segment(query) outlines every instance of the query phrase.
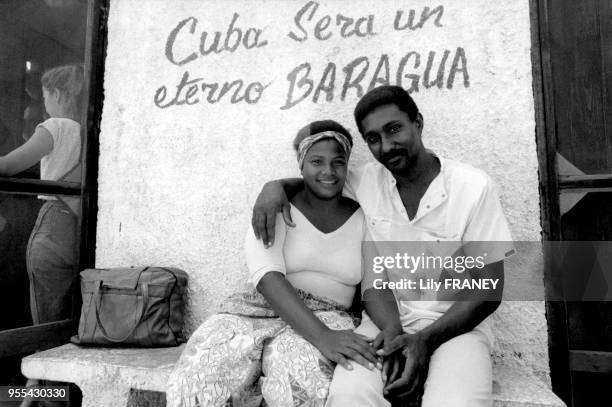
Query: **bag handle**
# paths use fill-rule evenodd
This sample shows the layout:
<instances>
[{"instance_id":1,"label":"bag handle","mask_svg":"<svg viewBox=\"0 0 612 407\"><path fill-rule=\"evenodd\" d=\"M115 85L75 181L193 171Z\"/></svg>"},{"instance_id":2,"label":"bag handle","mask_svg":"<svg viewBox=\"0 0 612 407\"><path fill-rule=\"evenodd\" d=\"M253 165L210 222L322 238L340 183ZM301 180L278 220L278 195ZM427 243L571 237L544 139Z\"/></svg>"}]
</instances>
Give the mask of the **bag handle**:
<instances>
[{"instance_id":1,"label":"bag handle","mask_svg":"<svg viewBox=\"0 0 612 407\"><path fill-rule=\"evenodd\" d=\"M126 335L120 338L113 338L107 333L99 317L99 312L101 305L101 298L102 296L100 290L102 288L103 282L100 280L95 293L95 310L97 325L102 335L108 340L115 343L123 342L132 335L142 320L148 304L149 297L148 284L144 283L141 284L142 296L137 296L138 301L137 313L139 315L138 319ZM141 310L138 311L138 306Z\"/></svg>"}]
</instances>

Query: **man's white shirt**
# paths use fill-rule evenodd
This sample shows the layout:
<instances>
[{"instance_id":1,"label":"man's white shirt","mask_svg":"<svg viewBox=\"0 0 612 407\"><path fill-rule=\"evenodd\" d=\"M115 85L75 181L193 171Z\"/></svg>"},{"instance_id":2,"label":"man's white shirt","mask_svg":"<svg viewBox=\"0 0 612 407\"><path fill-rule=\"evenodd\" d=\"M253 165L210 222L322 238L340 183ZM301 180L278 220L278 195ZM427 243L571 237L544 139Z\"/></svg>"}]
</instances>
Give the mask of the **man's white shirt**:
<instances>
[{"instance_id":1,"label":"man's white shirt","mask_svg":"<svg viewBox=\"0 0 612 407\"><path fill-rule=\"evenodd\" d=\"M343 194L359 202L364 212L367 225L367 240L378 242L401 241L424 242L457 242L461 244L468 242L503 242L488 246L486 264L502 260L514 252L510 231L499 200L495 184L486 173L468 165L436 156L440 163L440 172L431 183L420 201L416 215L410 220L399 195L394 177L381 163L373 162L358 166L350 166ZM407 290L394 290L403 326L422 320L435 321L451 307L452 301L411 301ZM381 276L365 266L361 289L372 287L372 281ZM479 327L492 340L490 329L484 323Z\"/></svg>"}]
</instances>

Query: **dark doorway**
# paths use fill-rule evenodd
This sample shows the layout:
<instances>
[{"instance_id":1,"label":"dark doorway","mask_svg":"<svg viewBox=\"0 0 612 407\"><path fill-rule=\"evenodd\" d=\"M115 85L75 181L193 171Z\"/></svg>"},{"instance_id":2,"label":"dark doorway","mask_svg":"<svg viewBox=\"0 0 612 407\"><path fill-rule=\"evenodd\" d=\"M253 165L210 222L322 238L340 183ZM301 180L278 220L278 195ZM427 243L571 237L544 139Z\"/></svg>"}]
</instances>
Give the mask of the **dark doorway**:
<instances>
[{"instance_id":1,"label":"dark doorway","mask_svg":"<svg viewBox=\"0 0 612 407\"><path fill-rule=\"evenodd\" d=\"M608 388L612 381L612 304L609 297L612 292L612 266L608 241L612 239L612 2L608 0L533 0L534 85L538 119L538 147L544 240L593 242L589 245L580 243L581 251L569 253L570 260L579 260L581 267L576 275L569 276L574 284L594 284L596 294L577 300L547 301L547 317L549 322L552 389L571 406L612 406L612 394ZM546 278L548 299L552 299L551 288L569 271L548 269Z\"/></svg>"}]
</instances>

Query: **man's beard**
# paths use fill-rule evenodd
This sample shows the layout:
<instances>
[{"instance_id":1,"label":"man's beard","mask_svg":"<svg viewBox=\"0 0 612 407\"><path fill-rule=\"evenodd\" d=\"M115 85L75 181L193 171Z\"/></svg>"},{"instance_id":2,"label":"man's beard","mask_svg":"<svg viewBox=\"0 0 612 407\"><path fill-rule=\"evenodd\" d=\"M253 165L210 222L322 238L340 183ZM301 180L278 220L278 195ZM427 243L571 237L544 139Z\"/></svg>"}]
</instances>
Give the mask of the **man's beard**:
<instances>
[{"instance_id":1,"label":"man's beard","mask_svg":"<svg viewBox=\"0 0 612 407\"><path fill-rule=\"evenodd\" d=\"M392 168L394 168L394 166L390 164L389 165L389 161L397 157L405 157L405 167L404 169L408 168L413 161L410 156L407 149L403 148L399 148L390 151L380 156L380 162L388 169L393 172Z\"/></svg>"}]
</instances>

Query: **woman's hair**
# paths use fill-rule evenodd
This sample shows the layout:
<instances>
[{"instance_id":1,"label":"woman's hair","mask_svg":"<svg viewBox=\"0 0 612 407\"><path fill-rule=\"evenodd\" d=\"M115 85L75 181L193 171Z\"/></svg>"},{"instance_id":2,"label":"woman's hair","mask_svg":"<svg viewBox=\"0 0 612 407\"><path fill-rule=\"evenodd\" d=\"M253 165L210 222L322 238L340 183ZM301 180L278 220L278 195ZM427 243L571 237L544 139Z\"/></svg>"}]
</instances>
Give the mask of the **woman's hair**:
<instances>
[{"instance_id":1,"label":"woman's hair","mask_svg":"<svg viewBox=\"0 0 612 407\"><path fill-rule=\"evenodd\" d=\"M68 115L76 119L80 119L80 115L82 111L84 82L84 70L82 65L68 65L51 68L42 75L41 81L43 88L49 91L56 89L60 92L60 102L64 107Z\"/></svg>"},{"instance_id":2,"label":"woman's hair","mask_svg":"<svg viewBox=\"0 0 612 407\"><path fill-rule=\"evenodd\" d=\"M341 125L335 121L331 120L322 120L313 122L300 129L294 139L293 144L294 150L297 152L300 142L305 138L311 135L319 133L326 131L335 131L344 135L348 140L352 148L353 145L353 141L351 136L348 130Z\"/></svg>"}]
</instances>

